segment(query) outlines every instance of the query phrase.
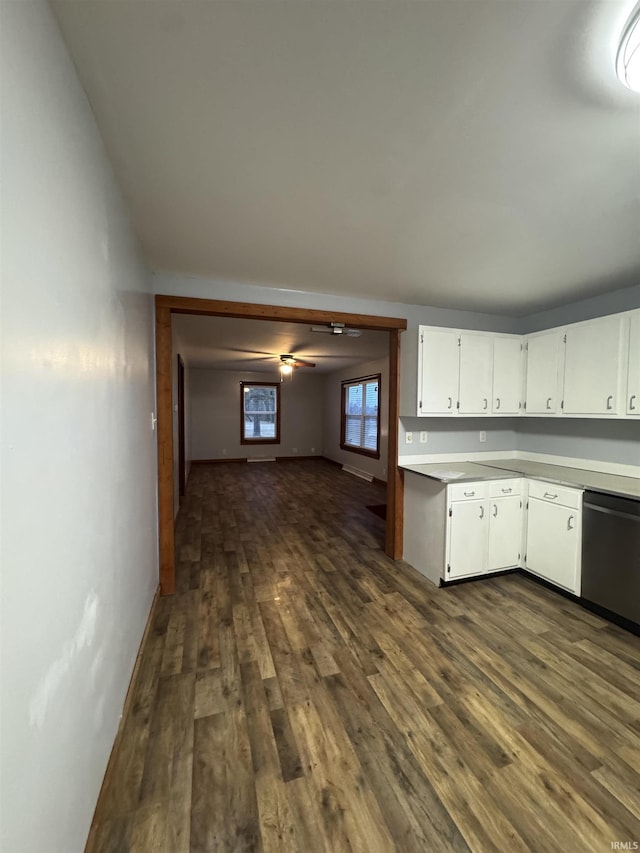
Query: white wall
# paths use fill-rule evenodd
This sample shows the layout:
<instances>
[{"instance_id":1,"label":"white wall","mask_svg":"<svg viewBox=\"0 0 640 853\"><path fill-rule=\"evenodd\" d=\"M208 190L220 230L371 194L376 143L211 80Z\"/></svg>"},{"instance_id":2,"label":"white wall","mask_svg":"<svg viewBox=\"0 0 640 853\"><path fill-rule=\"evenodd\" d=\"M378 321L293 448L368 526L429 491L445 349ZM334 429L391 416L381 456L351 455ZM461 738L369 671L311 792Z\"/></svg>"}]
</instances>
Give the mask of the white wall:
<instances>
[{"instance_id":1,"label":"white wall","mask_svg":"<svg viewBox=\"0 0 640 853\"><path fill-rule=\"evenodd\" d=\"M517 439L518 418L457 418L401 417L399 428L399 456L417 456L425 454L447 454L454 453L512 451L516 449ZM420 443L420 432L427 432L427 443ZM412 432L412 443L406 444L406 432ZM483 431L485 440L479 440Z\"/></svg>"},{"instance_id":2,"label":"white wall","mask_svg":"<svg viewBox=\"0 0 640 853\"><path fill-rule=\"evenodd\" d=\"M0 848L8 853L74 853L83 849L142 633L157 582L155 434L151 432L150 413L154 407L151 315L148 275L140 259L89 107L47 4L30 0L1 3L2 284L1 613L2 624L1 773L2 822Z\"/></svg>"},{"instance_id":3,"label":"white wall","mask_svg":"<svg viewBox=\"0 0 640 853\"><path fill-rule=\"evenodd\" d=\"M537 313L524 318L520 322L520 333L526 333L533 332L625 311L640 308L640 284L638 280L640 276L637 272L634 276L634 283L626 288L618 289L596 296Z\"/></svg>"},{"instance_id":4,"label":"white wall","mask_svg":"<svg viewBox=\"0 0 640 853\"><path fill-rule=\"evenodd\" d=\"M192 452L194 460L230 458L297 456L322 455L324 396L324 380L322 376L304 372L303 367L297 370L292 380L281 383L281 444L240 445L240 381L268 382L279 380L279 373L221 371L193 368L190 371L190 398L192 426Z\"/></svg>"},{"instance_id":5,"label":"white wall","mask_svg":"<svg viewBox=\"0 0 640 853\"><path fill-rule=\"evenodd\" d=\"M387 481L388 418L389 386L388 358L368 362L326 375L325 384L324 456L338 462L366 472L383 481ZM344 381L381 373L380 398L380 458L376 459L356 452L341 450L340 445L341 415L341 383Z\"/></svg>"},{"instance_id":6,"label":"white wall","mask_svg":"<svg viewBox=\"0 0 640 853\"><path fill-rule=\"evenodd\" d=\"M517 423L516 445L518 450L634 466L640 466L640 425L637 421L625 420L542 418L522 418Z\"/></svg>"},{"instance_id":7,"label":"white wall","mask_svg":"<svg viewBox=\"0 0 640 853\"><path fill-rule=\"evenodd\" d=\"M325 310L401 318L407 320L407 330L401 338L400 412L409 412L415 409L417 378L417 328L419 324L510 333L519 331L522 321L516 318L465 311L344 296L339 296L211 279L157 271L153 278L155 294L176 295L293 307L300 307Z\"/></svg>"}]
</instances>

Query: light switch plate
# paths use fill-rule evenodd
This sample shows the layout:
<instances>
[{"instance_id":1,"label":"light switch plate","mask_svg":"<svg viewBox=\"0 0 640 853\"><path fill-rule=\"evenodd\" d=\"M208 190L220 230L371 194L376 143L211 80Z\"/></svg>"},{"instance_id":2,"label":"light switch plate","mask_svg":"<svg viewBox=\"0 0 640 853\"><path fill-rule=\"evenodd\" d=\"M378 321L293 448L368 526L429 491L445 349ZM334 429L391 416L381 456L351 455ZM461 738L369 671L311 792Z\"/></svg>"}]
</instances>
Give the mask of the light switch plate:
<instances>
[{"instance_id":1,"label":"light switch plate","mask_svg":"<svg viewBox=\"0 0 640 853\"><path fill-rule=\"evenodd\" d=\"M408 444L412 444L413 442L413 433L408 431L405 435L405 443Z\"/></svg>"}]
</instances>

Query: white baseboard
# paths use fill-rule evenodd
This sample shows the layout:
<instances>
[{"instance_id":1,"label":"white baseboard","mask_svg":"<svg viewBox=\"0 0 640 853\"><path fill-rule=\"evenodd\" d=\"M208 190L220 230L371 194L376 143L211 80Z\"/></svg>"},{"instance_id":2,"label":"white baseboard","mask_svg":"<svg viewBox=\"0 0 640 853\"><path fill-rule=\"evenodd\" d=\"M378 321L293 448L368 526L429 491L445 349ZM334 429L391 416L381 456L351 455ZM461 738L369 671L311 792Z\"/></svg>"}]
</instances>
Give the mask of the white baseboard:
<instances>
[{"instance_id":1,"label":"white baseboard","mask_svg":"<svg viewBox=\"0 0 640 853\"><path fill-rule=\"evenodd\" d=\"M373 475L365 471L353 467L348 465L343 465L342 470L355 476L365 480L369 482L373 482Z\"/></svg>"}]
</instances>

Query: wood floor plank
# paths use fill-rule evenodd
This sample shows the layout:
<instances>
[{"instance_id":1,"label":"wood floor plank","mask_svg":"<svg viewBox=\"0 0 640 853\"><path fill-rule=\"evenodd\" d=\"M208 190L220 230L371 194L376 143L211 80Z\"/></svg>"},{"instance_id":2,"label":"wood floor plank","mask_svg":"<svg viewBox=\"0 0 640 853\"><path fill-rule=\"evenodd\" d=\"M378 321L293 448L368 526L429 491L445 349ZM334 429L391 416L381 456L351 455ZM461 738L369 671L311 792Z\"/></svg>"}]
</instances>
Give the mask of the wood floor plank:
<instances>
[{"instance_id":1,"label":"wood floor plank","mask_svg":"<svg viewBox=\"0 0 640 853\"><path fill-rule=\"evenodd\" d=\"M260 844L263 851L296 850L296 830L292 812L284 788L281 769L282 763L266 694L257 664L253 662L241 665L243 697L247 716L247 730L251 748L252 765L260 827Z\"/></svg>"},{"instance_id":2,"label":"wood floor plank","mask_svg":"<svg viewBox=\"0 0 640 853\"><path fill-rule=\"evenodd\" d=\"M234 829L231 824L231 813L227 810L226 779L227 764L221 759L225 745L225 714L221 713L197 719L194 726L194 758L192 782L192 802L190 832L190 850L194 853L208 853L208 851L232 851L236 836Z\"/></svg>"},{"instance_id":3,"label":"wood floor plank","mask_svg":"<svg viewBox=\"0 0 640 853\"><path fill-rule=\"evenodd\" d=\"M137 682L133 687L133 697L130 714L124 721L118 752L113 757L113 770L107 777L104 798L103 819L109 821L133 813L137 807L144 770L150 729L154 711L169 619L171 601L160 599L157 606L153 625L142 654Z\"/></svg>"},{"instance_id":4,"label":"wood floor plank","mask_svg":"<svg viewBox=\"0 0 640 853\"><path fill-rule=\"evenodd\" d=\"M514 826L501 809L500 814L491 806L492 800L485 789L495 770L495 765L490 761L483 743L466 723L466 716L455 712L448 704L442 703L426 708L410 703L408 692L397 690L388 692L384 701L389 713L405 736L407 744L423 766L429 768L429 778L443 803L454 818L472 849L527 849Z\"/></svg>"},{"instance_id":5,"label":"wood floor plank","mask_svg":"<svg viewBox=\"0 0 640 853\"><path fill-rule=\"evenodd\" d=\"M384 503L384 489L317 459L284 465L202 465L193 468L176 523L177 595L159 600L141 660L131 702L86 853L255 853L396 853L609 850L613 841L640 840L640 640L520 573L437 589L403 561L393 562L383 554L384 524L366 506Z\"/></svg>"},{"instance_id":6,"label":"wood floor plank","mask_svg":"<svg viewBox=\"0 0 640 853\"><path fill-rule=\"evenodd\" d=\"M640 775L637 762L632 766L623 761L607 756L605 765L593 771L591 775L595 779L638 820L640 820ZM633 837L633 832L629 830L628 837Z\"/></svg>"},{"instance_id":7,"label":"wood floor plank","mask_svg":"<svg viewBox=\"0 0 640 853\"><path fill-rule=\"evenodd\" d=\"M304 765L314 783L317 807L321 814L329 849L350 850L393 850L394 844L386 823L381 817L379 806L369 786L364 783L361 765L345 730L337 721L338 715L323 687L317 686L307 704L294 706L291 710L291 721L300 747Z\"/></svg>"}]
</instances>

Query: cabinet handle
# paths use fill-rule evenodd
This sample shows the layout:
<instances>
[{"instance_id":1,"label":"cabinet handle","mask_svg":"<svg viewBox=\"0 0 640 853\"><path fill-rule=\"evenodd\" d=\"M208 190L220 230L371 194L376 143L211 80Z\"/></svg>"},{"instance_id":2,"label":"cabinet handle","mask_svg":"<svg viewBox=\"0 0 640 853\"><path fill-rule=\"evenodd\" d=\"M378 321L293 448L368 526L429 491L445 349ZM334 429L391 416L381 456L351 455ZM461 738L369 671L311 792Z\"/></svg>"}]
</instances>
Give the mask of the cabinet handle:
<instances>
[{"instance_id":1,"label":"cabinet handle","mask_svg":"<svg viewBox=\"0 0 640 853\"><path fill-rule=\"evenodd\" d=\"M483 404L483 409L486 410L487 410L488 406L488 400L487 398L483 398L484 406Z\"/></svg>"},{"instance_id":2,"label":"cabinet handle","mask_svg":"<svg viewBox=\"0 0 640 853\"><path fill-rule=\"evenodd\" d=\"M546 492L544 494L544 498L551 499L555 499L559 496L557 494L553 494Z\"/></svg>"},{"instance_id":3,"label":"cabinet handle","mask_svg":"<svg viewBox=\"0 0 640 853\"><path fill-rule=\"evenodd\" d=\"M479 518L482 519L483 519L485 514L484 509L484 505L481 505L480 508L480 514Z\"/></svg>"},{"instance_id":4,"label":"cabinet handle","mask_svg":"<svg viewBox=\"0 0 640 853\"><path fill-rule=\"evenodd\" d=\"M636 409L635 402L637 394L633 394L630 398L629 403L629 410L631 411Z\"/></svg>"},{"instance_id":5,"label":"cabinet handle","mask_svg":"<svg viewBox=\"0 0 640 853\"><path fill-rule=\"evenodd\" d=\"M500 399L498 396L496 399L496 410L499 410L500 408Z\"/></svg>"},{"instance_id":6,"label":"cabinet handle","mask_svg":"<svg viewBox=\"0 0 640 853\"><path fill-rule=\"evenodd\" d=\"M608 395L607 400L606 406L607 410L611 410L613 408L612 405L613 395Z\"/></svg>"},{"instance_id":7,"label":"cabinet handle","mask_svg":"<svg viewBox=\"0 0 640 853\"><path fill-rule=\"evenodd\" d=\"M549 410L551 409L551 403L552 399L553 398L549 397L546 402L546 409Z\"/></svg>"},{"instance_id":8,"label":"cabinet handle","mask_svg":"<svg viewBox=\"0 0 640 853\"><path fill-rule=\"evenodd\" d=\"M448 409L451 409L452 407L452 398L450 395L448 398Z\"/></svg>"},{"instance_id":9,"label":"cabinet handle","mask_svg":"<svg viewBox=\"0 0 640 853\"><path fill-rule=\"evenodd\" d=\"M475 495L475 491L467 492L465 490L464 495L467 497L471 497Z\"/></svg>"},{"instance_id":10,"label":"cabinet handle","mask_svg":"<svg viewBox=\"0 0 640 853\"><path fill-rule=\"evenodd\" d=\"M568 519L567 526L567 530L570 530L574 529L574 525L572 525L572 521L575 517L574 515L570 515Z\"/></svg>"},{"instance_id":11,"label":"cabinet handle","mask_svg":"<svg viewBox=\"0 0 640 853\"><path fill-rule=\"evenodd\" d=\"M494 518L498 516L498 505L496 504L494 504L494 509L493 516Z\"/></svg>"},{"instance_id":12,"label":"cabinet handle","mask_svg":"<svg viewBox=\"0 0 640 853\"><path fill-rule=\"evenodd\" d=\"M501 492L507 494L512 492L512 488L501 488Z\"/></svg>"}]
</instances>

